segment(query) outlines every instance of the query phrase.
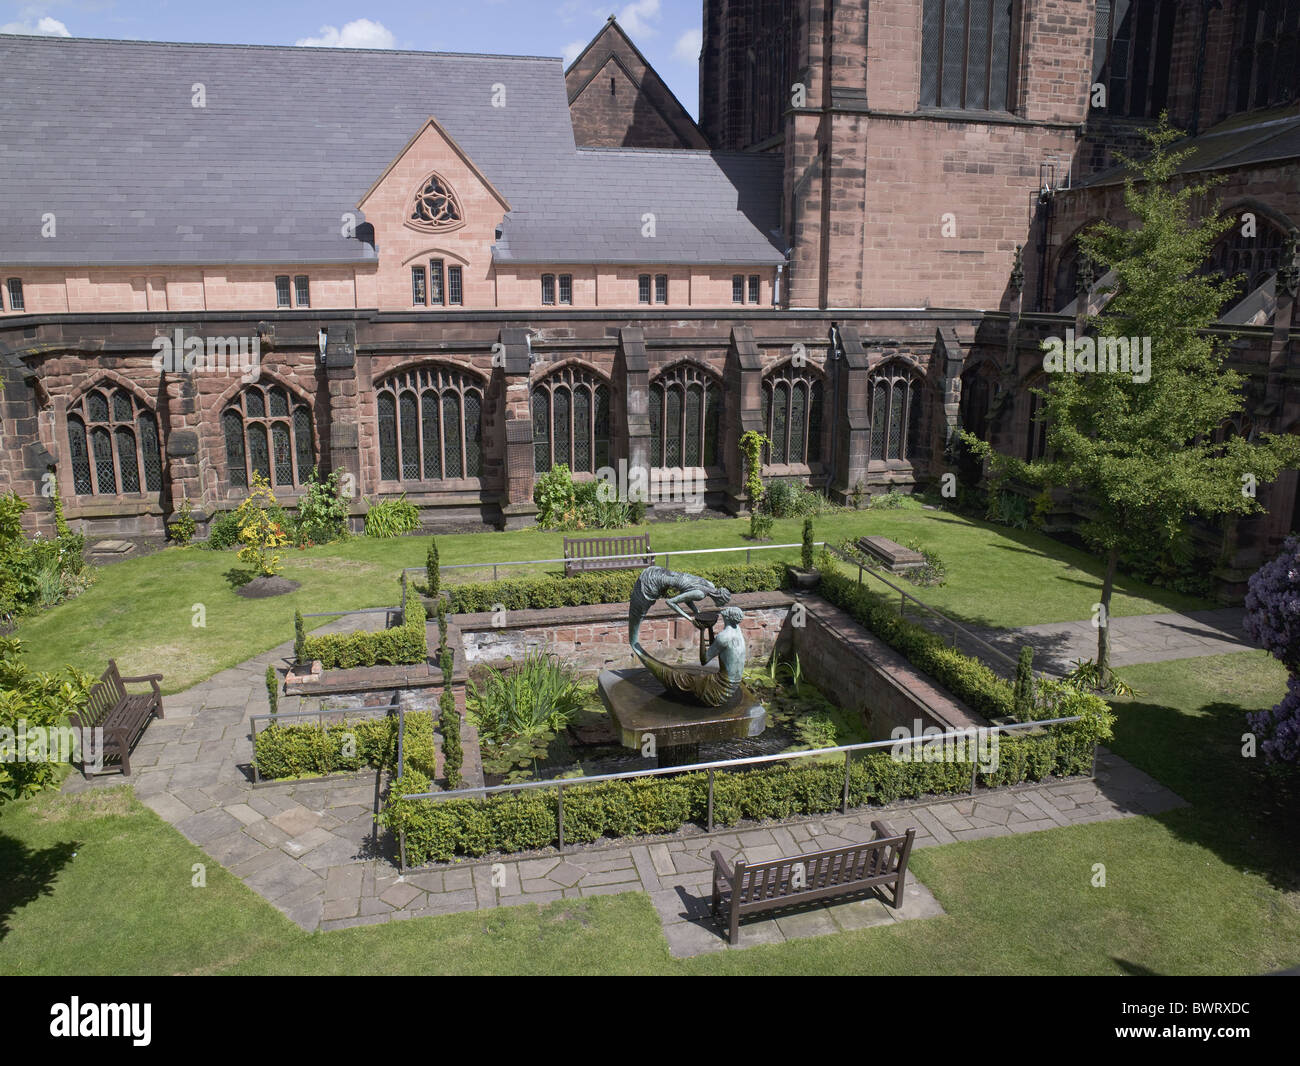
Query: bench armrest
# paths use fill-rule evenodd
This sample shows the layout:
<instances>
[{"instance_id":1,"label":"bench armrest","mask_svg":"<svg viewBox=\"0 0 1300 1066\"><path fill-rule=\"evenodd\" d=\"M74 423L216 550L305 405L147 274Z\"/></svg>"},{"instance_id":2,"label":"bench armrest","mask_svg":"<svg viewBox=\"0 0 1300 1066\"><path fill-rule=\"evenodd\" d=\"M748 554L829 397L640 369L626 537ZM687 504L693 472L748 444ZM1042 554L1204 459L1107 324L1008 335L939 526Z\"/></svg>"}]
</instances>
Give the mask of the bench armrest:
<instances>
[{"instance_id":1,"label":"bench armrest","mask_svg":"<svg viewBox=\"0 0 1300 1066\"><path fill-rule=\"evenodd\" d=\"M715 883L721 879L730 885L734 878L733 871L727 863L721 852L715 849L711 854L714 864L714 875Z\"/></svg>"},{"instance_id":2,"label":"bench armrest","mask_svg":"<svg viewBox=\"0 0 1300 1066\"><path fill-rule=\"evenodd\" d=\"M159 682L164 679L164 675L160 674L155 674L136 676L121 676L120 679L123 683L130 682L134 683L151 682Z\"/></svg>"},{"instance_id":3,"label":"bench armrest","mask_svg":"<svg viewBox=\"0 0 1300 1066\"><path fill-rule=\"evenodd\" d=\"M879 820L873 820L871 824L876 833L876 839L882 839L904 835L897 832L888 821L881 819Z\"/></svg>"}]
</instances>

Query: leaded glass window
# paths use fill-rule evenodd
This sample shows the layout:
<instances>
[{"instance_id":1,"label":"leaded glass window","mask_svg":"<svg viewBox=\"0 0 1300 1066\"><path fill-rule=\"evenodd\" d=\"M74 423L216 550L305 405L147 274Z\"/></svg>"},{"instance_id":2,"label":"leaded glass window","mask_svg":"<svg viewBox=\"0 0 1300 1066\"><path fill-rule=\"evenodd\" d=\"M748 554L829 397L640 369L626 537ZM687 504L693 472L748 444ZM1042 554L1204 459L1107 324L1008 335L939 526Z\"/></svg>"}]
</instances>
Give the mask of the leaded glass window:
<instances>
[{"instance_id":1,"label":"leaded glass window","mask_svg":"<svg viewBox=\"0 0 1300 1066\"><path fill-rule=\"evenodd\" d=\"M305 484L315 464L315 453L310 410L305 402L279 384L248 385L223 411L222 421L230 486L242 488L248 486L254 473L262 475L275 487L292 488Z\"/></svg>"},{"instance_id":2,"label":"leaded glass window","mask_svg":"<svg viewBox=\"0 0 1300 1066\"><path fill-rule=\"evenodd\" d=\"M542 474L561 462L575 472L592 473L609 464L610 442L609 389L593 372L568 364L534 384L532 404L534 429L535 471Z\"/></svg>"},{"instance_id":3,"label":"leaded glass window","mask_svg":"<svg viewBox=\"0 0 1300 1066\"><path fill-rule=\"evenodd\" d=\"M871 457L873 461L913 461L917 458L922 422L920 381L909 368L899 363L890 363L874 372L871 378Z\"/></svg>"},{"instance_id":4,"label":"leaded glass window","mask_svg":"<svg viewBox=\"0 0 1300 1066\"><path fill-rule=\"evenodd\" d=\"M822 406L823 389L821 381L812 367L797 368L788 363L770 373L763 383L763 402L762 415L765 434L773 441L770 449L765 449L764 462L771 465L808 464L820 461L822 452L823 417Z\"/></svg>"},{"instance_id":5,"label":"leaded glass window","mask_svg":"<svg viewBox=\"0 0 1300 1066\"><path fill-rule=\"evenodd\" d=\"M721 383L704 368L690 363L678 363L654 379L650 386L649 407L652 441L651 456L652 466L666 468L712 466L717 462Z\"/></svg>"},{"instance_id":6,"label":"leaded glass window","mask_svg":"<svg viewBox=\"0 0 1300 1066\"><path fill-rule=\"evenodd\" d=\"M1010 109L1012 0L924 0L922 8L922 31L920 107L1006 111Z\"/></svg>"},{"instance_id":7,"label":"leaded glass window","mask_svg":"<svg viewBox=\"0 0 1300 1066\"><path fill-rule=\"evenodd\" d=\"M415 194L409 219L412 224L420 228L432 231L452 229L460 225L464 218L456 195L449 183L436 173L430 175L421 185Z\"/></svg>"},{"instance_id":8,"label":"leaded glass window","mask_svg":"<svg viewBox=\"0 0 1300 1066\"><path fill-rule=\"evenodd\" d=\"M397 372L378 384L380 463L381 480L427 481L482 477L481 433L484 387L481 378L451 366L433 365ZM393 421L391 429L386 426L386 419Z\"/></svg>"},{"instance_id":9,"label":"leaded glass window","mask_svg":"<svg viewBox=\"0 0 1300 1066\"><path fill-rule=\"evenodd\" d=\"M78 495L111 495L119 493L160 492L162 488L161 452L156 418L141 400L124 387L104 388L91 389L68 406L67 423L73 492Z\"/></svg>"},{"instance_id":10,"label":"leaded glass window","mask_svg":"<svg viewBox=\"0 0 1300 1066\"><path fill-rule=\"evenodd\" d=\"M448 266L448 289L447 296L449 305L463 305L463 282L462 267L458 265Z\"/></svg>"}]
</instances>

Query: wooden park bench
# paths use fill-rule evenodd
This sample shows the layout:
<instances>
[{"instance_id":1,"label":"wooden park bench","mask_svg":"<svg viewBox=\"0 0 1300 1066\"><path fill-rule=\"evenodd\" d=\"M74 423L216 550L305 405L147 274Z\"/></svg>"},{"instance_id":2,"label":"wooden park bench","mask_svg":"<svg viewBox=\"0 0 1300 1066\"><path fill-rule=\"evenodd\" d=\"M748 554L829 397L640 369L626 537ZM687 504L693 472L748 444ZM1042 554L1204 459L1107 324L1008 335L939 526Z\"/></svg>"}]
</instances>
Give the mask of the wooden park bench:
<instances>
[{"instance_id":1,"label":"wooden park bench","mask_svg":"<svg viewBox=\"0 0 1300 1066\"><path fill-rule=\"evenodd\" d=\"M566 577L582 572L639 568L654 565L655 558L651 550L649 533L635 535L586 538L564 538L563 549Z\"/></svg>"},{"instance_id":2,"label":"wooden park bench","mask_svg":"<svg viewBox=\"0 0 1300 1066\"><path fill-rule=\"evenodd\" d=\"M113 753L120 755L122 775L130 775L130 751L143 733L152 716L164 718L159 683L164 675L156 674L133 677L122 677L114 660L110 660L107 668L97 683L92 687L86 707L81 713L74 712L69 715L71 727L83 732L83 774L85 770L85 729L102 729L103 756ZM129 694L124 684L149 682L152 692L145 694Z\"/></svg>"},{"instance_id":3,"label":"wooden park bench","mask_svg":"<svg viewBox=\"0 0 1300 1066\"><path fill-rule=\"evenodd\" d=\"M739 860L732 871L719 851L713 850L714 869L712 910L716 918L722 905L728 910L728 941L734 945L738 939L741 916L815 901L861 893L882 885L892 886L892 907L901 907L908 861L916 829L898 835L886 821L872 821L876 836L871 841L840 848L749 864Z\"/></svg>"}]
</instances>

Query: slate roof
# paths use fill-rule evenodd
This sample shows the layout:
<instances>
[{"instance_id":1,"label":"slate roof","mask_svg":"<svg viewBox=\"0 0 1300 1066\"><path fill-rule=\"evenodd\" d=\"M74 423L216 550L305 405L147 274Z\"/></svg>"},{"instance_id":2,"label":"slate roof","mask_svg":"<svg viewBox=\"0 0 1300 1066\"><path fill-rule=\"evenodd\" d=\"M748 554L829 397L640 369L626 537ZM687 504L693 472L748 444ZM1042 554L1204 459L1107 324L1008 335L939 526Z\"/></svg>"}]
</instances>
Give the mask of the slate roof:
<instances>
[{"instance_id":1,"label":"slate roof","mask_svg":"<svg viewBox=\"0 0 1300 1066\"><path fill-rule=\"evenodd\" d=\"M1294 104L1285 108L1257 114L1235 116L1198 136L1177 141L1170 149L1176 151L1191 150L1192 154L1178 168L1178 173L1190 173L1263 164L1294 159L1300 156L1300 113L1296 113ZM1079 188L1121 184L1128 171L1122 166L1114 166L1078 183Z\"/></svg>"},{"instance_id":2,"label":"slate roof","mask_svg":"<svg viewBox=\"0 0 1300 1066\"><path fill-rule=\"evenodd\" d=\"M373 50L135 42L0 35L0 262L10 265L132 265L359 262L374 256L368 244L341 236L342 220L432 114L512 205L495 255L502 260L576 262L775 263L781 257L767 231L779 222L780 158L616 149L595 151L575 148L561 59ZM657 239L641 238L641 214L657 214ZM41 218L48 211L57 217L57 238L41 238ZM192 107L192 84L203 83L207 107ZM493 85L506 87L506 107L492 107Z\"/></svg>"}]
</instances>

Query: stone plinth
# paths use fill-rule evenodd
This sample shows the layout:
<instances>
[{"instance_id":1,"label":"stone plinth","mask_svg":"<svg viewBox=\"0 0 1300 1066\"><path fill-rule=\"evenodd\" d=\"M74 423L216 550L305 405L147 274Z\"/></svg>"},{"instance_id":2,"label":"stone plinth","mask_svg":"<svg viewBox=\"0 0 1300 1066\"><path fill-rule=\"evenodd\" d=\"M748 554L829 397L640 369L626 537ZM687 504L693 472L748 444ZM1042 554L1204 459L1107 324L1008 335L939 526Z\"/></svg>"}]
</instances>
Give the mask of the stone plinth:
<instances>
[{"instance_id":1,"label":"stone plinth","mask_svg":"<svg viewBox=\"0 0 1300 1066\"><path fill-rule=\"evenodd\" d=\"M697 756L699 744L752 737L762 733L766 725L765 708L756 703L743 684L731 703L722 707L705 707L679 699L666 692L656 678L645 667L603 671L598 678L597 689L619 732L620 741L626 748L641 749L647 735L652 735L660 766L687 764Z\"/></svg>"}]
</instances>

